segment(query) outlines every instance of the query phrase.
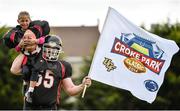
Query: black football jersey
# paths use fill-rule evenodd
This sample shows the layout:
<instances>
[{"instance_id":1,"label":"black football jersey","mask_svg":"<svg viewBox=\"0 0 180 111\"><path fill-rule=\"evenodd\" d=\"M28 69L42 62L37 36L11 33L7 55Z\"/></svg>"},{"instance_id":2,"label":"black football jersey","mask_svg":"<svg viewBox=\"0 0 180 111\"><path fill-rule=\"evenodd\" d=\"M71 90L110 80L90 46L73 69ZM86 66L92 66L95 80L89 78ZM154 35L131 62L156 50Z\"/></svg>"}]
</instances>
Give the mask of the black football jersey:
<instances>
[{"instance_id":1,"label":"black football jersey","mask_svg":"<svg viewBox=\"0 0 180 111\"><path fill-rule=\"evenodd\" d=\"M69 77L72 75L72 68L70 64L68 62L64 61L58 61L54 62L47 62L47 69L39 71L38 74L38 81L34 90L32 98L32 101L34 105L39 105L48 106L56 103L58 87L59 84L62 79ZM64 65L65 69L65 74L63 78L62 77L62 70L60 62Z\"/></svg>"}]
</instances>

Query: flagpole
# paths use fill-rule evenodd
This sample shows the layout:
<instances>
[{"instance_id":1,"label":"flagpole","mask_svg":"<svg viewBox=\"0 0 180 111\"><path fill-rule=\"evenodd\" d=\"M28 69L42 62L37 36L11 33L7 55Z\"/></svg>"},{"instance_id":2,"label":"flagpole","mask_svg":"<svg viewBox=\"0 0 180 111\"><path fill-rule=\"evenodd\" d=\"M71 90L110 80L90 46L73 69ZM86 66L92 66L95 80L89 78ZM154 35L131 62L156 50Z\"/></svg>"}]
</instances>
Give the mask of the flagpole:
<instances>
[{"instance_id":1,"label":"flagpole","mask_svg":"<svg viewBox=\"0 0 180 111\"><path fill-rule=\"evenodd\" d=\"M83 99L87 88L87 85L85 85L83 90L82 97Z\"/></svg>"},{"instance_id":2,"label":"flagpole","mask_svg":"<svg viewBox=\"0 0 180 111\"><path fill-rule=\"evenodd\" d=\"M108 14L107 13L106 18L103 26L102 31L104 31L106 20L107 22L107 17L109 13L111 8L110 6L108 9ZM83 90L82 97L83 99L86 91L87 86L86 84ZM97 48L98 48L98 44L96 49L94 55L94 58L97 54L97 50L99 50ZM94 59L93 57L91 65L93 64L95 60ZM89 73L91 74L92 67L90 67ZM98 40L98 43L96 43L99 44L99 41L101 40ZM100 35L100 38L99 39L101 39L102 39ZM102 33L102 32L101 31L101 33ZM88 75L89 75L89 74L88 73Z\"/></svg>"}]
</instances>

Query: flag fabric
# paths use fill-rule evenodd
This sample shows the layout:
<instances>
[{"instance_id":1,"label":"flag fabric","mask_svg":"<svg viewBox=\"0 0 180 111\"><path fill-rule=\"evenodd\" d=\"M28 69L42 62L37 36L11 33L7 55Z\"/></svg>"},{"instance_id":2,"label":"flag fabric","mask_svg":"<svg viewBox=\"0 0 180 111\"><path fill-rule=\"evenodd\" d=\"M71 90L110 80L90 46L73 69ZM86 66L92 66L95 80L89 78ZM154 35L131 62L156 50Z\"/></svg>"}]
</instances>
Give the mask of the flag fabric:
<instances>
[{"instance_id":1,"label":"flag fabric","mask_svg":"<svg viewBox=\"0 0 180 111\"><path fill-rule=\"evenodd\" d=\"M129 91L136 97L149 103L151 103L156 99L157 93L161 86L163 82L165 73L171 62L173 55L178 52L179 48L174 41L165 39L158 36L154 34L148 32L133 24L114 9L113 8L109 8L107 16L101 33L95 53L93 59L89 73L90 78L97 81L119 88L124 89Z\"/></svg>"}]
</instances>

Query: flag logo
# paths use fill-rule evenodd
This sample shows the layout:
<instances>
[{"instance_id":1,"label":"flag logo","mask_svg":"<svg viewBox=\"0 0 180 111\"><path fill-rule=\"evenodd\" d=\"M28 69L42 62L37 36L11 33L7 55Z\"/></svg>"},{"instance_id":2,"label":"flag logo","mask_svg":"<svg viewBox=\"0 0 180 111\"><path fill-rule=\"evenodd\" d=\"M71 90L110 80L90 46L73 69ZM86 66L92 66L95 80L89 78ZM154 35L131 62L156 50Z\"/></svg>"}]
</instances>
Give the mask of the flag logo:
<instances>
[{"instance_id":1,"label":"flag logo","mask_svg":"<svg viewBox=\"0 0 180 111\"><path fill-rule=\"evenodd\" d=\"M136 59L134 58L126 58L125 60L124 58L124 63L127 68L131 71L137 73L145 73L146 71L146 70L143 64Z\"/></svg>"},{"instance_id":2,"label":"flag logo","mask_svg":"<svg viewBox=\"0 0 180 111\"><path fill-rule=\"evenodd\" d=\"M113 46L111 52L117 54L122 55L131 59L128 59L124 60L124 63L127 68L131 70L130 71L138 73L144 73L147 71L142 67L144 66L157 74L159 74L163 66L165 61L160 58L163 56L164 52L162 49L160 49L156 43L156 42L148 40L133 33L121 33L120 38L120 39L116 37L115 38ZM133 57L135 59L132 59ZM139 70L140 69L142 70Z\"/></svg>"},{"instance_id":3,"label":"flag logo","mask_svg":"<svg viewBox=\"0 0 180 111\"><path fill-rule=\"evenodd\" d=\"M109 72L112 70L116 69L116 67L112 61L113 60L105 57L105 58L103 62L103 63L107 69L108 73Z\"/></svg>"},{"instance_id":4,"label":"flag logo","mask_svg":"<svg viewBox=\"0 0 180 111\"><path fill-rule=\"evenodd\" d=\"M144 82L146 89L150 91L150 92L154 92L158 90L158 85L155 81L151 80L148 80L144 81Z\"/></svg>"}]
</instances>

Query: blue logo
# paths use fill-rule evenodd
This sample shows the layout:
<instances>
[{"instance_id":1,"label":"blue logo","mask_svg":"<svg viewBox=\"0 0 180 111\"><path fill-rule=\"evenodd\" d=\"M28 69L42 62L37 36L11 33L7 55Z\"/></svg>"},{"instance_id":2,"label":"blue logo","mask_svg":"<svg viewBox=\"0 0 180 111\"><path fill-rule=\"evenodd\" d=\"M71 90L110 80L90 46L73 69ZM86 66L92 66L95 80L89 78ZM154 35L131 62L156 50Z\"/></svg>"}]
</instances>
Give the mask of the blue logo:
<instances>
[{"instance_id":1,"label":"blue logo","mask_svg":"<svg viewBox=\"0 0 180 111\"><path fill-rule=\"evenodd\" d=\"M152 92L153 92L157 91L158 87L158 85L155 81L151 80L145 80L144 82L146 89Z\"/></svg>"}]
</instances>

